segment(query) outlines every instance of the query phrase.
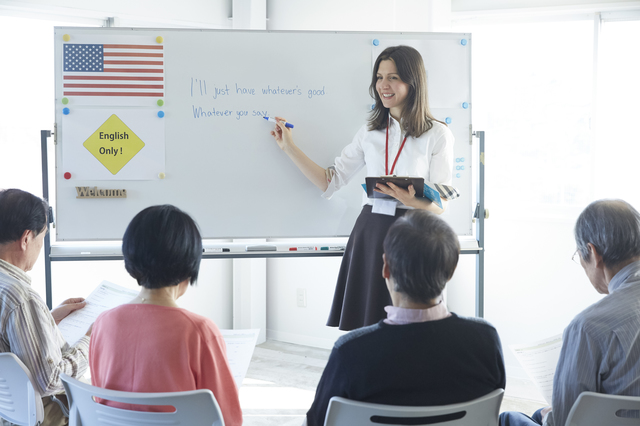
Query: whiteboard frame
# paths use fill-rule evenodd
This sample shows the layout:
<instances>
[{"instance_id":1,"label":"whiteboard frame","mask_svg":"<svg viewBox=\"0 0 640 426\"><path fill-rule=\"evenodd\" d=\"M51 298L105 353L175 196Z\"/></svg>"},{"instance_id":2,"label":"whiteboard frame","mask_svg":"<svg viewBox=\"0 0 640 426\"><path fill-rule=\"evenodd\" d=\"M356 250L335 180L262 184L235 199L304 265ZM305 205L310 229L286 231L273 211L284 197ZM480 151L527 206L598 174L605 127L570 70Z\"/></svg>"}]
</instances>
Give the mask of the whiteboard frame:
<instances>
[{"instance_id":1,"label":"whiteboard frame","mask_svg":"<svg viewBox=\"0 0 640 426\"><path fill-rule=\"evenodd\" d=\"M412 37L427 40L453 40L463 38L468 39L469 59L468 84L469 90L468 102L472 106L471 91L471 49L472 39L470 33L421 33L399 32L359 32L337 31L263 31L213 30L133 28L100 28L56 27L55 32L82 30L84 32L108 34L114 32L118 34L130 31L143 33L148 32L160 32L166 33L175 32L210 33L259 34L279 34L294 35L298 33L303 34L329 35L333 34L372 37L376 36L382 39L397 39L399 44ZM450 203L448 210L444 215L445 219L452 209L466 210L465 215L470 220L464 220L464 230L456 229L457 234L463 236L473 236L474 232L471 216L473 212L475 194L473 194L473 172L469 172L468 194ZM238 235L215 234L203 233L204 238L295 238L344 237L349 235L352 224L339 233L327 234L322 233L318 234L311 231L305 234L271 234L267 232L262 234ZM64 211L66 200L61 194L61 183L64 184L62 177L64 170L57 168L61 161L61 149L56 149L56 208L61 211L63 220L67 216ZM115 235L108 238L89 236L91 237L66 237L63 230L69 227L64 224L56 229L60 241L82 241L119 240ZM60 41L56 39L56 67L54 73L56 77L56 97L61 91L59 86L60 60L59 49ZM56 100L56 123L59 123L57 133L64 134L64 129L60 126L62 114L62 105ZM354 179L348 186L337 193L335 197L340 197L348 191L356 192L360 184ZM465 139L457 135L456 145L468 143ZM353 204L358 203L357 213L361 210L358 196ZM356 214L352 214L350 221L355 222ZM80 186L96 186L94 182ZM469 145L471 137L471 128L469 128ZM467 112L471 116L471 106ZM152 202L147 205L157 204L157 202ZM336 201L331 200L326 202L331 203Z\"/></svg>"}]
</instances>

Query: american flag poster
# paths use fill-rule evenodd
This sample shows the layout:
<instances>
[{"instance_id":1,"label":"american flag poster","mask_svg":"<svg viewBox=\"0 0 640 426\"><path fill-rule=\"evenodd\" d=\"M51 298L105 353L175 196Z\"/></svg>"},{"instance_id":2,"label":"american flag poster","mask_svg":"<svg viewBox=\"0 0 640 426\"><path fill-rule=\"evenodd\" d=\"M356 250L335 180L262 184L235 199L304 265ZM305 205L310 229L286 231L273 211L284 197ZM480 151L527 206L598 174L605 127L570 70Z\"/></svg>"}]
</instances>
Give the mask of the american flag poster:
<instances>
[{"instance_id":1,"label":"american flag poster","mask_svg":"<svg viewBox=\"0 0 640 426\"><path fill-rule=\"evenodd\" d=\"M165 170L165 50L163 38L157 34L152 36L89 34L71 29L57 32L57 80L56 84L57 110L62 146L61 178L76 182L91 180L158 180Z\"/></svg>"},{"instance_id":2,"label":"american flag poster","mask_svg":"<svg viewBox=\"0 0 640 426\"><path fill-rule=\"evenodd\" d=\"M68 97L114 97L137 98L164 98L164 61L163 46L159 44L87 44L65 43L63 47L63 96Z\"/></svg>"}]
</instances>

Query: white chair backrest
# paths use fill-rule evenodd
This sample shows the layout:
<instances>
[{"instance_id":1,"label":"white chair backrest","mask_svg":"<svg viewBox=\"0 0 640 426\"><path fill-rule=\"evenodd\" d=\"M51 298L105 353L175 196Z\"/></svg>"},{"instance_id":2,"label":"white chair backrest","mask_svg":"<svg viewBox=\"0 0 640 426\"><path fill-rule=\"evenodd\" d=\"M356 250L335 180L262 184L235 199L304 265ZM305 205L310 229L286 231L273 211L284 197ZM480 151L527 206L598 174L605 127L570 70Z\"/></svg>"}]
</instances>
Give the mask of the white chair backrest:
<instances>
[{"instance_id":1,"label":"white chair backrest","mask_svg":"<svg viewBox=\"0 0 640 426\"><path fill-rule=\"evenodd\" d=\"M32 375L19 358L14 353L0 353L0 417L12 423L19 425L33 426L42 423L44 416L44 412L42 398L39 392L34 388Z\"/></svg>"},{"instance_id":2,"label":"white chair backrest","mask_svg":"<svg viewBox=\"0 0 640 426\"><path fill-rule=\"evenodd\" d=\"M640 425L640 397L602 394L593 392L582 392L570 410L565 426L621 426Z\"/></svg>"},{"instance_id":3,"label":"white chair backrest","mask_svg":"<svg viewBox=\"0 0 640 426\"><path fill-rule=\"evenodd\" d=\"M103 425L142 426L161 424L199 426L224 426L224 421L219 407L212 392L208 389L180 392L154 393L139 393L108 390L92 386L78 381L65 374L60 374L70 404L69 426L99 426ZM154 412L136 411L108 406L94 401L94 397L127 404L169 406L175 407L176 412Z\"/></svg>"},{"instance_id":4,"label":"white chair backrest","mask_svg":"<svg viewBox=\"0 0 640 426\"><path fill-rule=\"evenodd\" d=\"M400 425L438 425L442 424L448 426L496 426L498 422L499 409L504 391L503 389L497 389L482 397L468 402L441 406L421 407L385 405L355 401L339 397L331 398L325 419L324 426L364 426L385 424Z\"/></svg>"}]
</instances>

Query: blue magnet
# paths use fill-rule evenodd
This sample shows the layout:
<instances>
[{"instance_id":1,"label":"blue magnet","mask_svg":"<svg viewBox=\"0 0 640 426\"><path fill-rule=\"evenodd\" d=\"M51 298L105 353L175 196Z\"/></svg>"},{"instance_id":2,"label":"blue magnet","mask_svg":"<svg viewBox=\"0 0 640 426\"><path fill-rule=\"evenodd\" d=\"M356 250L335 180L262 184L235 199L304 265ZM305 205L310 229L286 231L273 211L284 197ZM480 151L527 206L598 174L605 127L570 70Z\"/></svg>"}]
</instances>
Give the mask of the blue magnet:
<instances>
[{"instance_id":1,"label":"blue magnet","mask_svg":"<svg viewBox=\"0 0 640 426\"><path fill-rule=\"evenodd\" d=\"M449 124L453 121L452 120L450 117L446 117L445 120L446 123Z\"/></svg>"},{"instance_id":2,"label":"blue magnet","mask_svg":"<svg viewBox=\"0 0 640 426\"><path fill-rule=\"evenodd\" d=\"M70 109L65 107L62 111L64 115L68 115L70 113Z\"/></svg>"},{"instance_id":3,"label":"blue magnet","mask_svg":"<svg viewBox=\"0 0 640 426\"><path fill-rule=\"evenodd\" d=\"M463 102L462 105L463 108L466 109L470 106L469 105L467 102Z\"/></svg>"},{"instance_id":4,"label":"blue magnet","mask_svg":"<svg viewBox=\"0 0 640 426\"><path fill-rule=\"evenodd\" d=\"M157 114L157 115L159 118L163 118L165 114L163 111L159 111Z\"/></svg>"},{"instance_id":5,"label":"blue magnet","mask_svg":"<svg viewBox=\"0 0 640 426\"><path fill-rule=\"evenodd\" d=\"M468 42L467 39L463 39L460 41L461 45L466 46Z\"/></svg>"},{"instance_id":6,"label":"blue magnet","mask_svg":"<svg viewBox=\"0 0 640 426\"><path fill-rule=\"evenodd\" d=\"M373 43L374 46L378 46L379 45L379 41L378 39L374 39L372 43Z\"/></svg>"},{"instance_id":7,"label":"blue magnet","mask_svg":"<svg viewBox=\"0 0 640 426\"><path fill-rule=\"evenodd\" d=\"M465 161L464 157L461 157L460 160L460 162L464 162Z\"/></svg>"},{"instance_id":8,"label":"blue magnet","mask_svg":"<svg viewBox=\"0 0 640 426\"><path fill-rule=\"evenodd\" d=\"M456 176L456 178L460 178L461 177L460 173L457 173Z\"/></svg>"},{"instance_id":9,"label":"blue magnet","mask_svg":"<svg viewBox=\"0 0 640 426\"><path fill-rule=\"evenodd\" d=\"M371 110L374 110L375 108L375 103L371 105Z\"/></svg>"}]
</instances>

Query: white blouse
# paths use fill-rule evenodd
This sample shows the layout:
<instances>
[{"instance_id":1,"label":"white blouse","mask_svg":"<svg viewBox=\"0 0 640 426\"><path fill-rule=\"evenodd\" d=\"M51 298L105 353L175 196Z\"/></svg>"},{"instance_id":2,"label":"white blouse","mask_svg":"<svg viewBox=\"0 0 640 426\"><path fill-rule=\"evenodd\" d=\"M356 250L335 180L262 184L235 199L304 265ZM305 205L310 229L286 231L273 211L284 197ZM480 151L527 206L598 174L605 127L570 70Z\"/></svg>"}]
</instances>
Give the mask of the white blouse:
<instances>
[{"instance_id":1,"label":"white blouse","mask_svg":"<svg viewBox=\"0 0 640 426\"><path fill-rule=\"evenodd\" d=\"M425 183L451 185L452 178L454 137L449 128L441 123L434 121L433 127L418 138L408 137L404 147L397 161L393 174L399 176L421 177L425 179ZM386 130L380 130L368 131L365 123L354 137L352 143L346 146L331 168L331 180L326 191L321 195L329 200L333 193L345 185L366 165L367 169L367 176L380 176L385 175L385 152ZM389 153L388 166L390 170L403 140L399 122L392 117L389 129ZM373 200L367 197L366 191L363 191L363 204L372 204ZM408 208L400 203L398 208Z\"/></svg>"}]
</instances>

